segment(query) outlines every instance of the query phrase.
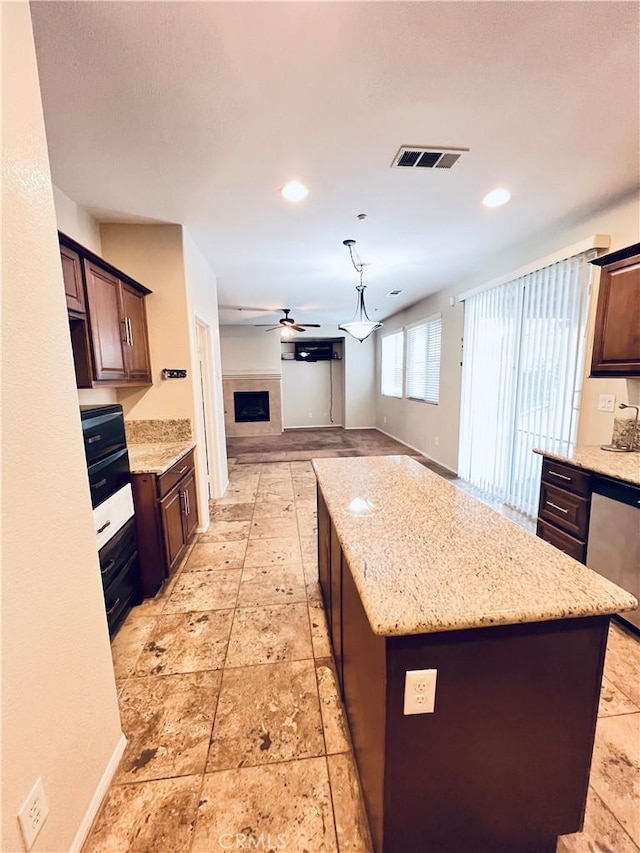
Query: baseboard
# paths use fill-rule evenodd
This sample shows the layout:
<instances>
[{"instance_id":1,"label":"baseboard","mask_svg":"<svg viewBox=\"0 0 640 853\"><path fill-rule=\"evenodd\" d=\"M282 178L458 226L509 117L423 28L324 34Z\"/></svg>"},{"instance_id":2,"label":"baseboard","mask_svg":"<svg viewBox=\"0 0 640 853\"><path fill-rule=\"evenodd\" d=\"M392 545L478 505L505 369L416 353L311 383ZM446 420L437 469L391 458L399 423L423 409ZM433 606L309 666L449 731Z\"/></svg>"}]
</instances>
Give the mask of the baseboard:
<instances>
[{"instance_id":1,"label":"baseboard","mask_svg":"<svg viewBox=\"0 0 640 853\"><path fill-rule=\"evenodd\" d=\"M373 428L390 438L400 443L423 456L430 461L456 476L458 476L456 471L445 464L427 454L422 450L400 439L396 436L378 427Z\"/></svg>"},{"instance_id":2,"label":"baseboard","mask_svg":"<svg viewBox=\"0 0 640 853\"><path fill-rule=\"evenodd\" d=\"M305 424L298 426L286 426L283 428L283 432L288 430L311 429L327 429L344 428L342 424Z\"/></svg>"},{"instance_id":3,"label":"baseboard","mask_svg":"<svg viewBox=\"0 0 640 853\"><path fill-rule=\"evenodd\" d=\"M344 427L345 430L354 430L377 429L377 427L375 426L350 426L348 427Z\"/></svg>"},{"instance_id":4,"label":"baseboard","mask_svg":"<svg viewBox=\"0 0 640 853\"><path fill-rule=\"evenodd\" d=\"M97 786L86 812L70 847L70 853L79 853L85 841L110 785L126 747L127 743L126 735L122 734Z\"/></svg>"}]
</instances>

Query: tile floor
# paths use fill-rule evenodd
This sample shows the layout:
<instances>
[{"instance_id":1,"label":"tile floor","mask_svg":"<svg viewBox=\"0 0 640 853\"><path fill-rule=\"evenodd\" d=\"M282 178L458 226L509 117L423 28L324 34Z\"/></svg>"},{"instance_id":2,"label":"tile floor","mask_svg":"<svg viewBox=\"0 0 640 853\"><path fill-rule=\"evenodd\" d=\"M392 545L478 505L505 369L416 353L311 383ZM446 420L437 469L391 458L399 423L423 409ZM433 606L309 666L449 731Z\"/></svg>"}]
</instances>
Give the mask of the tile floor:
<instances>
[{"instance_id":1,"label":"tile floor","mask_svg":"<svg viewBox=\"0 0 640 853\"><path fill-rule=\"evenodd\" d=\"M350 853L368 850L368 834L342 709L337 693L326 626L317 583L315 481L309 462L233 465L226 495L212 505L210 529L199 537L166 590L133 610L113 642L114 665L127 749L86 844L84 852L214 853L227 848ZM638 853L640 849L640 643L615 626L611 630L584 833L561 838L558 853Z\"/></svg>"}]
</instances>

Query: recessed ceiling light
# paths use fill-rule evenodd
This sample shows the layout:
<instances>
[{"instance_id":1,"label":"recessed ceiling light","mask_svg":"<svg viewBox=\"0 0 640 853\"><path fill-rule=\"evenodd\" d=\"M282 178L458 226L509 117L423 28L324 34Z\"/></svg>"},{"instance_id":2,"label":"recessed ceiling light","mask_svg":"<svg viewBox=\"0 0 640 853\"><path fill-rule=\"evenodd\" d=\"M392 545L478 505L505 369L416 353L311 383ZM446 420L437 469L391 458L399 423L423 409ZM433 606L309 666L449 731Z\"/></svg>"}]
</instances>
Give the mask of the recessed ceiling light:
<instances>
[{"instance_id":1,"label":"recessed ceiling light","mask_svg":"<svg viewBox=\"0 0 640 853\"><path fill-rule=\"evenodd\" d=\"M483 199L483 205L491 208L500 206L506 203L510 200L511 196L510 192L503 188L497 188L487 194Z\"/></svg>"},{"instance_id":2,"label":"recessed ceiling light","mask_svg":"<svg viewBox=\"0 0 640 853\"><path fill-rule=\"evenodd\" d=\"M294 180L287 183L281 190L281 194L287 201L294 202L298 202L306 198L310 192L302 183Z\"/></svg>"}]
</instances>

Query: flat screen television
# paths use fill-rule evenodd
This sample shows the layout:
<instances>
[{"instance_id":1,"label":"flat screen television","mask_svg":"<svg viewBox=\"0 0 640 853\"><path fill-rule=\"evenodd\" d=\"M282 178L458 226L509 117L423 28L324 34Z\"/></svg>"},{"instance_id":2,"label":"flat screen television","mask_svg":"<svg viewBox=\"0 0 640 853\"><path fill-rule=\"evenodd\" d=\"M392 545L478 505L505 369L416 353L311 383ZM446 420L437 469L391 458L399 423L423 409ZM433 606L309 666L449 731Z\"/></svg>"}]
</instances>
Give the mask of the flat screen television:
<instances>
[{"instance_id":1,"label":"flat screen television","mask_svg":"<svg viewBox=\"0 0 640 853\"><path fill-rule=\"evenodd\" d=\"M311 362L326 360L332 360L333 356L333 345L331 341L327 342L311 342L307 343L295 341L295 360Z\"/></svg>"}]
</instances>

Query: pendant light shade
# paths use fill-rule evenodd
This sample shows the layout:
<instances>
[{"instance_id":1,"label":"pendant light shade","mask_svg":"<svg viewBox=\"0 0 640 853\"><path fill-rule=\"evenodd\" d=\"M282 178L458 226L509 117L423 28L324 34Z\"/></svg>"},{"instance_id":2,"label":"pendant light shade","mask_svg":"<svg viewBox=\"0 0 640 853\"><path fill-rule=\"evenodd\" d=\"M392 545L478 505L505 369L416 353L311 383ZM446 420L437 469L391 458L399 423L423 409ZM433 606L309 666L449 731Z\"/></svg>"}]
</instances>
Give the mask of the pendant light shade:
<instances>
[{"instance_id":1,"label":"pendant light shade","mask_svg":"<svg viewBox=\"0 0 640 853\"><path fill-rule=\"evenodd\" d=\"M337 328L346 332L358 341L362 342L383 325L381 322L372 321L369 317L366 310L364 298L364 291L366 287L363 283L363 263L355 261L353 252L354 240L344 240L344 245L348 247L352 263L360 277L360 281L356 288L358 294L356 311L353 320L347 323L341 324Z\"/></svg>"}]
</instances>

